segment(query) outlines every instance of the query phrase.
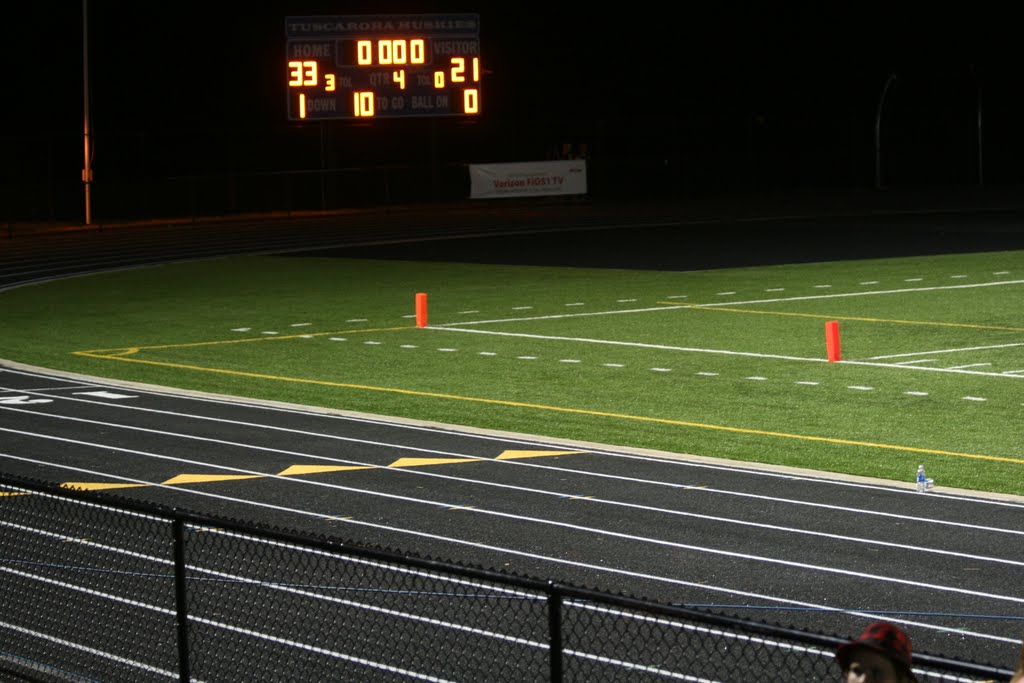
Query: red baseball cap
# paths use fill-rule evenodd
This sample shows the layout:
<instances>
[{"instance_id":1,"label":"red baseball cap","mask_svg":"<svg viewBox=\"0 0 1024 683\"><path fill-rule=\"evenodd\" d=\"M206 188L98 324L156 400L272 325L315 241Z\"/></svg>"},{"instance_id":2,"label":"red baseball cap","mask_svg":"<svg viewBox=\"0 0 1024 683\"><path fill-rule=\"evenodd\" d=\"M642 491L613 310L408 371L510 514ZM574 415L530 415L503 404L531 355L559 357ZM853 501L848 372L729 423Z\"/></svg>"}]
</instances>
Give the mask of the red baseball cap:
<instances>
[{"instance_id":1,"label":"red baseball cap","mask_svg":"<svg viewBox=\"0 0 1024 683\"><path fill-rule=\"evenodd\" d=\"M908 636L902 629L892 624L880 621L869 624L858 638L847 642L839 646L836 653L836 659L844 671L847 667L853 651L859 647L865 647L875 651L891 660L908 674L913 681L917 680L911 669L912 647Z\"/></svg>"}]
</instances>

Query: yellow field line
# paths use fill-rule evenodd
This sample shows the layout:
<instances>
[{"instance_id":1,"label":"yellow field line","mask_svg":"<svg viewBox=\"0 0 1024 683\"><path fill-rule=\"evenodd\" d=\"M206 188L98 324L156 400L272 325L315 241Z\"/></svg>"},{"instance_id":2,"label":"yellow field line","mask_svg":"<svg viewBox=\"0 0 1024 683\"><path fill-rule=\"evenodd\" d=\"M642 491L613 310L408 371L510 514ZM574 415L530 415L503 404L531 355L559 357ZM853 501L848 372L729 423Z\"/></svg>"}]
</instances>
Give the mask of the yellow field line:
<instances>
[{"instance_id":1,"label":"yellow field line","mask_svg":"<svg viewBox=\"0 0 1024 683\"><path fill-rule=\"evenodd\" d=\"M86 351L80 351L73 354L97 359L118 361L267 380L341 388L488 404L634 421L769 437L898 451L910 453L938 455L1001 462L1024 464L1024 459L949 451L871 442L726 426L647 416L642 416L557 406L475 397L337 382L322 380L278 376L266 374L123 357L114 355L108 356Z\"/></svg>"},{"instance_id":2,"label":"yellow field line","mask_svg":"<svg viewBox=\"0 0 1024 683\"><path fill-rule=\"evenodd\" d=\"M417 328L410 326L401 327L348 330L290 335L277 335L229 340L223 340L142 346L108 349L99 349L77 352L72 352L76 355L103 354L94 357L112 357L116 355L131 355L143 350L165 349L235 344L308 338L312 337L343 334L355 334L398 331Z\"/></svg>"},{"instance_id":3,"label":"yellow field line","mask_svg":"<svg viewBox=\"0 0 1024 683\"><path fill-rule=\"evenodd\" d=\"M697 304L680 304L676 302L657 302L661 304L670 305L677 307L710 311L721 311L762 315L791 316L824 319L898 324L949 327L1006 331L1024 331L1024 328L972 324L906 320L848 316L836 316L791 312L757 310L732 308L713 306L705 306Z\"/></svg>"}]
</instances>

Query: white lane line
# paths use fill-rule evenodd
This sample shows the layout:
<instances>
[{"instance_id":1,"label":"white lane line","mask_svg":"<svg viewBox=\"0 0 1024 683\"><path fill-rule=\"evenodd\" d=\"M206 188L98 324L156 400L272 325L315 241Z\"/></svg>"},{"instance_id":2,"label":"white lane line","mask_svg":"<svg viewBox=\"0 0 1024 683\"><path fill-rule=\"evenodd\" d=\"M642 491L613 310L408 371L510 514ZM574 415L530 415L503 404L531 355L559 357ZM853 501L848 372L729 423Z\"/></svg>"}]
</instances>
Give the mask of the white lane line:
<instances>
[{"instance_id":1,"label":"white lane line","mask_svg":"<svg viewBox=\"0 0 1024 683\"><path fill-rule=\"evenodd\" d=\"M969 396L965 396L961 399L967 401L980 402L984 402L988 400L987 398L981 397Z\"/></svg>"},{"instance_id":2,"label":"white lane line","mask_svg":"<svg viewBox=\"0 0 1024 683\"><path fill-rule=\"evenodd\" d=\"M664 373L671 372L671 368L666 368L656 367L651 369L652 372L660 372Z\"/></svg>"},{"instance_id":3,"label":"white lane line","mask_svg":"<svg viewBox=\"0 0 1024 683\"><path fill-rule=\"evenodd\" d=\"M809 386L817 386L821 383L814 381L798 381L794 383L798 385Z\"/></svg>"},{"instance_id":4,"label":"white lane line","mask_svg":"<svg viewBox=\"0 0 1024 683\"><path fill-rule=\"evenodd\" d=\"M637 299L621 299L617 300L617 303L633 303L637 301Z\"/></svg>"},{"instance_id":5,"label":"white lane line","mask_svg":"<svg viewBox=\"0 0 1024 683\"><path fill-rule=\"evenodd\" d=\"M987 367L993 364L989 362L983 363L977 363L958 366L951 366L947 369L962 369L976 367Z\"/></svg>"},{"instance_id":6,"label":"white lane line","mask_svg":"<svg viewBox=\"0 0 1024 683\"><path fill-rule=\"evenodd\" d=\"M501 547L467 540L441 536L436 534L347 518L340 519L332 515L245 499L241 499L200 490L186 489L187 494L287 513L411 535L436 541L446 541L465 546L564 565L638 579L650 580L671 585L702 589L712 592L758 599L808 608L819 609L871 618L877 615L785 598L768 594L757 593L704 583L694 582L668 577L546 556L517 549ZM1019 640L959 629L937 626L929 622L914 622L903 619L892 619L901 623L914 625L924 629L948 632L1017 645ZM102 477L108 477L131 483L149 484L144 481L106 473L37 461L0 452L0 457L36 464L46 464ZM930 584L906 582L916 587L933 588ZM885 580L899 582L903 580L881 577ZM162 485L155 485L162 488L172 488Z\"/></svg>"},{"instance_id":7,"label":"white lane line","mask_svg":"<svg viewBox=\"0 0 1024 683\"><path fill-rule=\"evenodd\" d=\"M851 390L864 391L873 391L874 387L869 386L857 385L854 385L846 387Z\"/></svg>"},{"instance_id":8,"label":"white lane line","mask_svg":"<svg viewBox=\"0 0 1024 683\"><path fill-rule=\"evenodd\" d=\"M300 327L309 326L313 323L305 322L301 322L303 323L294 323L289 326L293 327Z\"/></svg>"},{"instance_id":9,"label":"white lane line","mask_svg":"<svg viewBox=\"0 0 1024 683\"><path fill-rule=\"evenodd\" d=\"M904 392L905 395L916 396L928 396L929 394L928 392L918 391L908 391Z\"/></svg>"},{"instance_id":10,"label":"white lane line","mask_svg":"<svg viewBox=\"0 0 1024 683\"><path fill-rule=\"evenodd\" d=\"M522 356L517 356L517 359L524 360L536 360L537 356L524 355Z\"/></svg>"},{"instance_id":11,"label":"white lane line","mask_svg":"<svg viewBox=\"0 0 1024 683\"><path fill-rule=\"evenodd\" d=\"M880 281L865 281L858 284L863 285L875 285L880 284Z\"/></svg>"},{"instance_id":12,"label":"white lane line","mask_svg":"<svg viewBox=\"0 0 1024 683\"><path fill-rule=\"evenodd\" d=\"M916 352L871 357L864 359L870 361L924 355L952 353L985 350L1008 348L1024 346L1024 343L1011 343L1005 344L954 348Z\"/></svg>"},{"instance_id":13,"label":"white lane line","mask_svg":"<svg viewBox=\"0 0 1024 683\"><path fill-rule=\"evenodd\" d=\"M931 358L923 359L898 362L893 365L908 365L929 363L933 363L938 362L937 359Z\"/></svg>"},{"instance_id":14,"label":"white lane line","mask_svg":"<svg viewBox=\"0 0 1024 683\"><path fill-rule=\"evenodd\" d=\"M733 295L737 293L738 292L732 291L722 291L724 292L719 292L718 291L717 296L724 296Z\"/></svg>"},{"instance_id":15,"label":"white lane line","mask_svg":"<svg viewBox=\"0 0 1024 683\"><path fill-rule=\"evenodd\" d=\"M699 371L694 374L701 376L714 377L720 376L718 375L720 374L716 372L700 371Z\"/></svg>"},{"instance_id":16,"label":"white lane line","mask_svg":"<svg viewBox=\"0 0 1024 683\"><path fill-rule=\"evenodd\" d=\"M820 572L855 578L961 594L1015 603L1024 603L1024 598L972 590L959 587L915 581L839 568L785 560L731 551L679 543L568 523L473 508L465 511L518 520L522 522L533 522L574 531L591 533L697 552ZM196 490L186 489L188 493L259 507L270 508L280 512L289 512L322 519L326 517L342 523L388 529L392 531L501 552L593 569L614 574L638 576L661 582L690 584L691 583L658 575L643 575L620 569L563 560L515 549L498 547L458 538L446 537L431 533L351 519L341 519L310 511L229 497ZM887 545L899 548L993 562L1024 566L1024 562L997 558L973 556L966 554L865 539L846 537L807 531L808 534L872 544ZM418 499L372 491L373 495L450 508L450 503ZM692 583L707 590L732 593L729 588ZM152 457L167 457L130 449L114 449ZM330 488L366 493L366 491L332 484ZM0 453L0 457L7 457L22 461L37 462L30 459ZM1017 640L976 634L980 637L1003 640L1017 644ZM68 469L81 470L51 463L40 463ZM57 437L46 437L73 443L74 440ZM126 481L130 478L97 473ZM786 599L771 597L769 599L792 602ZM645 507L627 503L627 507ZM664 510L670 514L678 511ZM756 526L760 524L745 522Z\"/></svg>"},{"instance_id":17,"label":"white lane line","mask_svg":"<svg viewBox=\"0 0 1024 683\"><path fill-rule=\"evenodd\" d=\"M351 319L345 320L346 323L361 322L366 322L369 320L365 318L358 318L356 319Z\"/></svg>"},{"instance_id":18,"label":"white lane line","mask_svg":"<svg viewBox=\"0 0 1024 683\"><path fill-rule=\"evenodd\" d=\"M834 287L830 284L820 284L818 285L814 285L814 288L819 289L826 289Z\"/></svg>"},{"instance_id":19,"label":"white lane line","mask_svg":"<svg viewBox=\"0 0 1024 683\"><path fill-rule=\"evenodd\" d=\"M517 307L513 307L512 310L532 310L534 306L519 306Z\"/></svg>"},{"instance_id":20,"label":"white lane line","mask_svg":"<svg viewBox=\"0 0 1024 683\"><path fill-rule=\"evenodd\" d=\"M957 274L955 275L951 275L950 278L953 279L963 279L968 277L967 275L961 274Z\"/></svg>"},{"instance_id":21,"label":"white lane line","mask_svg":"<svg viewBox=\"0 0 1024 683\"><path fill-rule=\"evenodd\" d=\"M416 345L408 344L404 344L400 346L400 348L409 349L415 349L419 347Z\"/></svg>"},{"instance_id":22,"label":"white lane line","mask_svg":"<svg viewBox=\"0 0 1024 683\"><path fill-rule=\"evenodd\" d=\"M366 345L383 345L383 342L368 340L370 341L364 341L363 344Z\"/></svg>"},{"instance_id":23,"label":"white lane line","mask_svg":"<svg viewBox=\"0 0 1024 683\"><path fill-rule=\"evenodd\" d=\"M231 331L242 332L246 332L251 331L252 328L248 327L240 327L236 328L232 328Z\"/></svg>"},{"instance_id":24,"label":"white lane line","mask_svg":"<svg viewBox=\"0 0 1024 683\"><path fill-rule=\"evenodd\" d=\"M747 380L758 381L767 381L768 379L767 377L759 376L749 376L747 377L743 378Z\"/></svg>"},{"instance_id":25,"label":"white lane line","mask_svg":"<svg viewBox=\"0 0 1024 683\"><path fill-rule=\"evenodd\" d=\"M621 368L626 366L624 364L616 363L606 363L602 365L606 366L604 367L617 368Z\"/></svg>"},{"instance_id":26,"label":"white lane line","mask_svg":"<svg viewBox=\"0 0 1024 683\"><path fill-rule=\"evenodd\" d=\"M910 278L903 280L906 282L919 282L923 281L923 278L917 277L919 278Z\"/></svg>"},{"instance_id":27,"label":"white lane line","mask_svg":"<svg viewBox=\"0 0 1024 683\"><path fill-rule=\"evenodd\" d=\"M439 352L443 352L448 353L453 352L457 352L457 348L437 348L436 350Z\"/></svg>"},{"instance_id":28,"label":"white lane line","mask_svg":"<svg viewBox=\"0 0 1024 683\"><path fill-rule=\"evenodd\" d=\"M764 290L767 292L780 292L785 291L785 288L781 287L776 287L778 288L771 288Z\"/></svg>"},{"instance_id":29,"label":"white lane line","mask_svg":"<svg viewBox=\"0 0 1024 683\"><path fill-rule=\"evenodd\" d=\"M457 313L460 315L476 314L480 312L479 310L464 310L466 311L461 311Z\"/></svg>"},{"instance_id":30,"label":"white lane line","mask_svg":"<svg viewBox=\"0 0 1024 683\"><path fill-rule=\"evenodd\" d=\"M481 351L478 355L485 356L495 356L498 354L494 352Z\"/></svg>"},{"instance_id":31,"label":"white lane line","mask_svg":"<svg viewBox=\"0 0 1024 683\"><path fill-rule=\"evenodd\" d=\"M583 361L576 359L561 359L557 362L563 363L570 364L579 364Z\"/></svg>"},{"instance_id":32,"label":"white lane line","mask_svg":"<svg viewBox=\"0 0 1024 683\"><path fill-rule=\"evenodd\" d=\"M902 584L918 585L944 591L974 595L1024 604L1024 598L910 581L860 572L676 542L524 515L490 510L480 507L467 507L451 501L429 499L308 479L285 476L107 444L1 427L0 431L109 451L116 451L148 458L198 466L307 486L358 494L445 509L457 508L468 512L615 537L623 539L720 555ZM1024 567L1024 560L1002 558L912 545L863 537L851 536L665 508L643 504L586 496L578 492L540 489L404 468L380 468L395 472L446 479L556 498L586 498L587 502L756 528L941 555L1014 566ZM320 460L342 462L346 461L299 452L216 439L63 416L65 420L158 434ZM0 457L23 460L74 471L85 471L78 468L0 453ZM152 486L190 492L194 489L151 483ZM110 474L111 478L125 480L130 478ZM467 460L481 460L470 456Z\"/></svg>"},{"instance_id":33,"label":"white lane line","mask_svg":"<svg viewBox=\"0 0 1024 683\"><path fill-rule=\"evenodd\" d=\"M337 337L329 337L329 340L334 341L338 341L340 342L347 341L347 338Z\"/></svg>"},{"instance_id":34,"label":"white lane line","mask_svg":"<svg viewBox=\"0 0 1024 683\"><path fill-rule=\"evenodd\" d=\"M577 307L586 305L582 302L576 302L572 303L569 303L563 304L567 307Z\"/></svg>"},{"instance_id":35,"label":"white lane line","mask_svg":"<svg viewBox=\"0 0 1024 683\"><path fill-rule=\"evenodd\" d=\"M688 298L688 295L670 295L665 298L672 299L683 299Z\"/></svg>"}]
</instances>

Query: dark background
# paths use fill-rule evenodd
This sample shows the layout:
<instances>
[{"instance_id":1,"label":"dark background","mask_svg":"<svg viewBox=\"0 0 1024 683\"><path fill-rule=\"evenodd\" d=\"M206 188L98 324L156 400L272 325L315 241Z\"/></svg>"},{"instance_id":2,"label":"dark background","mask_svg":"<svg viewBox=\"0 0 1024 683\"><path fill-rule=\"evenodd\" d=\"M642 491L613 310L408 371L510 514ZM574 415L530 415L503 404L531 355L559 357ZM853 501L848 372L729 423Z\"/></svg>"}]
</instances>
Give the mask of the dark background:
<instances>
[{"instance_id":1,"label":"dark background","mask_svg":"<svg viewBox=\"0 0 1024 683\"><path fill-rule=\"evenodd\" d=\"M568 145L586 152L591 196L668 197L835 188L914 188L1013 187L1024 182L1020 56L1011 8L981 4L737 3L566 6L562 3L338 3L194 1L161 4L90 0L89 13L90 95L97 192L107 182L107 213L118 211L115 195L127 202L130 181L338 169L431 168L430 200L464 196L465 188L450 180L465 164L553 159ZM296 123L286 120L284 18L290 15L416 13L479 13L484 67L482 115L471 122L454 118ZM54 203L53 196L79 189L82 164L82 4L75 2L44 2L5 7L6 89L0 122L1 184L10 203L41 183L50 199L49 217L81 213L75 196ZM880 122L882 174L876 177L875 126ZM390 174L388 202L403 192ZM124 211L168 210L135 206Z\"/></svg>"}]
</instances>

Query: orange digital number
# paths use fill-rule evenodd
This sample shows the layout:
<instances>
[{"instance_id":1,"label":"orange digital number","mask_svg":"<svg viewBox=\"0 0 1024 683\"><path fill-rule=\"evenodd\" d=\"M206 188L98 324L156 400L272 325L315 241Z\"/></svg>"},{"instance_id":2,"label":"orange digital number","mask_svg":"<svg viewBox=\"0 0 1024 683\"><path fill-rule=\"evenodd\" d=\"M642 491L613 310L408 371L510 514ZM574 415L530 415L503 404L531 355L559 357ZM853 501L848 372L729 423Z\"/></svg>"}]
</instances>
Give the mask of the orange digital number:
<instances>
[{"instance_id":1,"label":"orange digital number","mask_svg":"<svg viewBox=\"0 0 1024 683\"><path fill-rule=\"evenodd\" d=\"M464 111L468 114L475 114L479 112L479 95L477 89L468 89L464 91L463 97Z\"/></svg>"},{"instance_id":2,"label":"orange digital number","mask_svg":"<svg viewBox=\"0 0 1024 683\"><path fill-rule=\"evenodd\" d=\"M312 86L317 85L317 63L314 61L288 61L290 79L288 83L289 87Z\"/></svg>"},{"instance_id":3,"label":"orange digital number","mask_svg":"<svg viewBox=\"0 0 1024 683\"><path fill-rule=\"evenodd\" d=\"M460 83L465 81L465 59L461 57L454 57L450 59L452 65L451 72L451 82L456 83Z\"/></svg>"},{"instance_id":4,"label":"orange digital number","mask_svg":"<svg viewBox=\"0 0 1024 683\"><path fill-rule=\"evenodd\" d=\"M392 75L392 80L399 85L399 90L404 90L406 86L405 71L404 69L402 70L394 71Z\"/></svg>"},{"instance_id":5,"label":"orange digital number","mask_svg":"<svg viewBox=\"0 0 1024 683\"><path fill-rule=\"evenodd\" d=\"M359 117L371 117L375 115L374 106L374 98L372 92L362 91L353 92L353 104L354 116Z\"/></svg>"},{"instance_id":6,"label":"orange digital number","mask_svg":"<svg viewBox=\"0 0 1024 683\"><path fill-rule=\"evenodd\" d=\"M356 45L356 60L358 65L367 66L376 64L385 65L426 64L425 40L421 39L408 40L404 39L376 40L376 50L374 40L357 40Z\"/></svg>"}]
</instances>

